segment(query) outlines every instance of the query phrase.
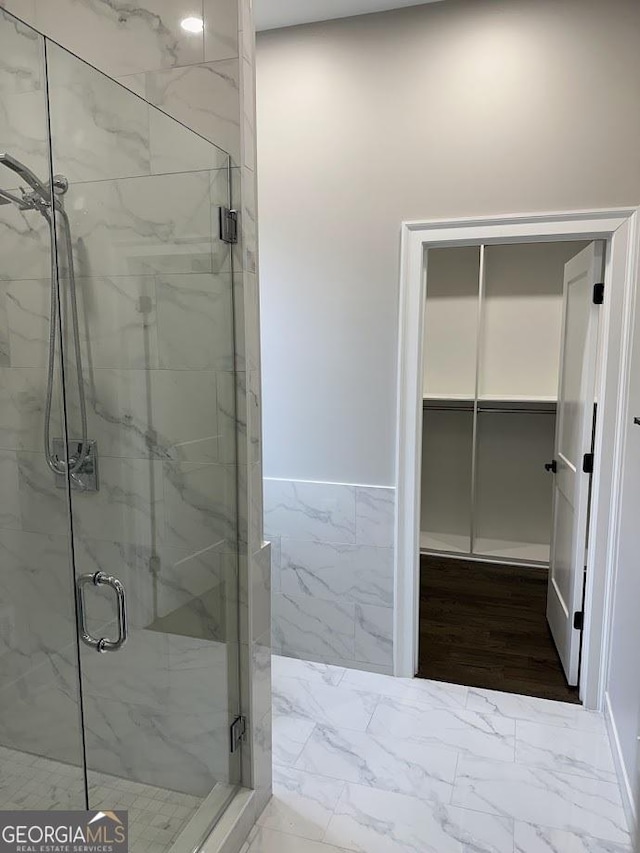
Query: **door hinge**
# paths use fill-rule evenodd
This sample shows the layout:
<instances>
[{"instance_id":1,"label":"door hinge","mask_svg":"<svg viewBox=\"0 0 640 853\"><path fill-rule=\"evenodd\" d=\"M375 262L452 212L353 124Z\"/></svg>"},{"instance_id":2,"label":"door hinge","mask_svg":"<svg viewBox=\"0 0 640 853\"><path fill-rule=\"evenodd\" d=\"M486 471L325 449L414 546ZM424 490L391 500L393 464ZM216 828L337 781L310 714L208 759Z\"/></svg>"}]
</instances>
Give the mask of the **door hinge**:
<instances>
[{"instance_id":1,"label":"door hinge","mask_svg":"<svg viewBox=\"0 0 640 853\"><path fill-rule=\"evenodd\" d=\"M573 625L574 629L578 630L582 630L584 626L584 611L574 612Z\"/></svg>"},{"instance_id":2,"label":"door hinge","mask_svg":"<svg viewBox=\"0 0 640 853\"><path fill-rule=\"evenodd\" d=\"M594 453L588 453L583 455L583 462L582 469L584 473L592 474L594 469Z\"/></svg>"},{"instance_id":3,"label":"door hinge","mask_svg":"<svg viewBox=\"0 0 640 853\"><path fill-rule=\"evenodd\" d=\"M545 470L552 473L557 473L557 460L553 459L550 463L545 463Z\"/></svg>"},{"instance_id":4,"label":"door hinge","mask_svg":"<svg viewBox=\"0 0 640 853\"><path fill-rule=\"evenodd\" d=\"M599 305L603 304L604 300L604 283L596 283L593 288L593 302L595 305Z\"/></svg>"},{"instance_id":5,"label":"door hinge","mask_svg":"<svg viewBox=\"0 0 640 853\"><path fill-rule=\"evenodd\" d=\"M220 238L224 243L235 244L238 242L238 211L224 207L219 207Z\"/></svg>"},{"instance_id":6,"label":"door hinge","mask_svg":"<svg viewBox=\"0 0 640 853\"><path fill-rule=\"evenodd\" d=\"M245 741L247 729L247 721L245 716L238 716L231 725L230 730L230 752L235 754L241 743Z\"/></svg>"}]
</instances>

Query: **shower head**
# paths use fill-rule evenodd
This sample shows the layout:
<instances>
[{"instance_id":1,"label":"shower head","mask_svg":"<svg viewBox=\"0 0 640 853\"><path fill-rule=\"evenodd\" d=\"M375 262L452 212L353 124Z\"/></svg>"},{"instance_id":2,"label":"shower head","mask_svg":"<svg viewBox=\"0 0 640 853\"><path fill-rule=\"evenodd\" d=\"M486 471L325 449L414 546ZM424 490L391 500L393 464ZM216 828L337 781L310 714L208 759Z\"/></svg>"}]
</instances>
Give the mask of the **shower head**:
<instances>
[{"instance_id":1,"label":"shower head","mask_svg":"<svg viewBox=\"0 0 640 853\"><path fill-rule=\"evenodd\" d=\"M24 164L8 153L2 153L0 156L0 163L19 175L43 200L49 202L51 199L51 194L49 188Z\"/></svg>"}]
</instances>

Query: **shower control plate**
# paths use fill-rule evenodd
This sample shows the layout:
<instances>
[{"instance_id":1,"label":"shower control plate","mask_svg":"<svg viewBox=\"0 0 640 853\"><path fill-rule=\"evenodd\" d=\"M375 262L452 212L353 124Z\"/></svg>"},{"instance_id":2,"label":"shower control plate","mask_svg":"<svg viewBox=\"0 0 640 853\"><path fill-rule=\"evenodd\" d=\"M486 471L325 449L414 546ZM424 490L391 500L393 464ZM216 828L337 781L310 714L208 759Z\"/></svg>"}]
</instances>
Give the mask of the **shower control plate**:
<instances>
[{"instance_id":1,"label":"shower control plate","mask_svg":"<svg viewBox=\"0 0 640 853\"><path fill-rule=\"evenodd\" d=\"M97 492L99 489L97 441L87 441L84 461L78 470L71 475L71 486L72 490L83 492ZM64 440L56 437L53 441L53 453L58 458L72 460L82 454L82 441L70 439L68 443L68 454L64 450ZM61 489L66 488L66 478L64 474L55 474L56 487Z\"/></svg>"}]
</instances>

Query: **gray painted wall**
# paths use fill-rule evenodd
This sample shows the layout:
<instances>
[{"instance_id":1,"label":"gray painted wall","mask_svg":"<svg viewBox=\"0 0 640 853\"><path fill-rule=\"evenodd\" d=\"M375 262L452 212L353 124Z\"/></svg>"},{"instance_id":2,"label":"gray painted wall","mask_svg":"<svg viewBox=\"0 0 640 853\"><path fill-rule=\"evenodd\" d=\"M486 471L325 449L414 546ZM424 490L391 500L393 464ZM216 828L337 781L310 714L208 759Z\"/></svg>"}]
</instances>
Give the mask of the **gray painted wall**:
<instances>
[{"instance_id":1,"label":"gray painted wall","mask_svg":"<svg viewBox=\"0 0 640 853\"><path fill-rule=\"evenodd\" d=\"M640 202L640 5L634 0L523 0L501 3L494 0L452 0L442 3L265 33L258 37L258 104L261 279L263 323L265 476L388 486L394 484L394 468L399 230L402 219L457 216L633 204Z\"/></svg>"}]
</instances>

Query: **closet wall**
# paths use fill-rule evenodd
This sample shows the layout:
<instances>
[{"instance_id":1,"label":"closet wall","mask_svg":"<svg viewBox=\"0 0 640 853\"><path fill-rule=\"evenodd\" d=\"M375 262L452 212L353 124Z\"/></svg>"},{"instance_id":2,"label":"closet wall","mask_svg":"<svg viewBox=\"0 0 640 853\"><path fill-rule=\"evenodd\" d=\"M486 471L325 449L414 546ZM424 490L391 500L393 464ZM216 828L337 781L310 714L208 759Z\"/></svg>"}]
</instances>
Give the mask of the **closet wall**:
<instances>
[{"instance_id":1,"label":"closet wall","mask_svg":"<svg viewBox=\"0 0 640 853\"><path fill-rule=\"evenodd\" d=\"M552 479L543 466L553 457L561 336L564 264L584 247L584 242L558 242L432 249L428 254L424 350L421 536L421 548L493 559L548 563L551 526Z\"/></svg>"}]
</instances>

